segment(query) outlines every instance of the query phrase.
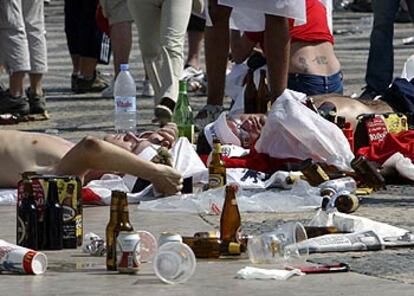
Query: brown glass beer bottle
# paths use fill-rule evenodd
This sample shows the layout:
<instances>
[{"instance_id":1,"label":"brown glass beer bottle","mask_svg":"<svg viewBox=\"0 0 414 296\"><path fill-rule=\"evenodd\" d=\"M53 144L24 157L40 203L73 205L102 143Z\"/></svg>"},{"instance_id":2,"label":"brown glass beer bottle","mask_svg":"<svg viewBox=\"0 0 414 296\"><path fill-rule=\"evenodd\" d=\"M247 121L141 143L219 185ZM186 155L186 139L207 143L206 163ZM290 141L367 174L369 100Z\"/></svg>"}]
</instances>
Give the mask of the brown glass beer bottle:
<instances>
[{"instance_id":1,"label":"brown glass beer bottle","mask_svg":"<svg viewBox=\"0 0 414 296\"><path fill-rule=\"evenodd\" d=\"M222 151L221 149L221 145L219 141L214 141L214 148L211 161L209 165L209 181L208 185L209 189L216 188L218 188L226 185L226 168L221 158Z\"/></svg>"},{"instance_id":2,"label":"brown glass beer bottle","mask_svg":"<svg viewBox=\"0 0 414 296\"><path fill-rule=\"evenodd\" d=\"M268 110L269 106L268 104L269 102L269 95L270 97L266 76L266 70L262 69L261 71L260 69L260 79L257 93L256 104L256 113L261 113L266 114Z\"/></svg>"},{"instance_id":3,"label":"brown glass beer bottle","mask_svg":"<svg viewBox=\"0 0 414 296\"><path fill-rule=\"evenodd\" d=\"M203 238L187 237L183 237L183 243L187 244L193 251L197 259L198 258L212 258L210 259L218 258L222 256L239 256L244 250L243 246L236 242L224 242L217 238Z\"/></svg>"},{"instance_id":4,"label":"brown glass beer bottle","mask_svg":"<svg viewBox=\"0 0 414 296\"><path fill-rule=\"evenodd\" d=\"M310 185L315 187L324 182L329 180L329 176L326 173L318 164L313 162L313 160L309 158L303 161L301 171L306 178Z\"/></svg>"},{"instance_id":5,"label":"brown glass beer bottle","mask_svg":"<svg viewBox=\"0 0 414 296\"><path fill-rule=\"evenodd\" d=\"M63 209L59 201L59 197L57 181L58 180L52 179L48 181L48 191L46 203L45 214L44 218L46 233L46 245L45 249L50 250L61 250L63 247Z\"/></svg>"},{"instance_id":6,"label":"brown glass beer bottle","mask_svg":"<svg viewBox=\"0 0 414 296\"><path fill-rule=\"evenodd\" d=\"M246 75L245 80L244 103L244 113L247 114L253 113L257 113L256 106L257 90L254 81L254 72L250 69Z\"/></svg>"},{"instance_id":7,"label":"brown glass beer bottle","mask_svg":"<svg viewBox=\"0 0 414 296\"><path fill-rule=\"evenodd\" d=\"M233 242L237 242L237 233L241 225L241 218L237 203L236 194L238 190L237 184L231 184L226 186L225 194L225 198L222 210L220 221L220 239L225 243Z\"/></svg>"},{"instance_id":8,"label":"brown glass beer bottle","mask_svg":"<svg viewBox=\"0 0 414 296\"><path fill-rule=\"evenodd\" d=\"M120 209L119 221L118 226L119 224L119 231L129 232L134 230L134 229L130 222L129 217L129 211L127 195L126 193L122 192L122 194L120 198L120 204L119 211Z\"/></svg>"},{"instance_id":9,"label":"brown glass beer bottle","mask_svg":"<svg viewBox=\"0 0 414 296\"><path fill-rule=\"evenodd\" d=\"M123 192L117 191L112 191L111 199L110 212L110 219L106 227L106 245L107 249L106 258L106 262L107 270L117 271L116 252L116 245L117 241L116 240L119 233L118 222L119 224L120 204L120 200Z\"/></svg>"},{"instance_id":10,"label":"brown glass beer bottle","mask_svg":"<svg viewBox=\"0 0 414 296\"><path fill-rule=\"evenodd\" d=\"M351 166L354 170L358 177L359 176L363 183L369 186L374 188L376 190L381 189L385 187L385 180L383 176L379 172L372 162L371 162L363 156L359 155L351 161Z\"/></svg>"},{"instance_id":11,"label":"brown glass beer bottle","mask_svg":"<svg viewBox=\"0 0 414 296\"><path fill-rule=\"evenodd\" d=\"M17 245L36 250L38 250L38 216L36 204L34 198L32 185L32 181L29 179L24 179L23 183L24 189L22 199L19 204L17 208L17 233L16 235Z\"/></svg>"}]
</instances>

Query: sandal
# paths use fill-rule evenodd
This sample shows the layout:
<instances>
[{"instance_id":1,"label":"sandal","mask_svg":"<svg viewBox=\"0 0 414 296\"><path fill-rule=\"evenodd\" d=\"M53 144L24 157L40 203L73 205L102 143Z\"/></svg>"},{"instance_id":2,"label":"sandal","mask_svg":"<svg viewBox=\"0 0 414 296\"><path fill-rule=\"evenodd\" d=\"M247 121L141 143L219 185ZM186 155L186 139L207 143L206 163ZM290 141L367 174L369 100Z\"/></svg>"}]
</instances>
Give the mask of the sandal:
<instances>
[{"instance_id":1,"label":"sandal","mask_svg":"<svg viewBox=\"0 0 414 296\"><path fill-rule=\"evenodd\" d=\"M152 122L159 122L160 126L162 126L166 124L172 120L173 111L175 106L175 102L172 99L168 98L162 98L160 102L155 108L154 112L155 118Z\"/></svg>"}]
</instances>

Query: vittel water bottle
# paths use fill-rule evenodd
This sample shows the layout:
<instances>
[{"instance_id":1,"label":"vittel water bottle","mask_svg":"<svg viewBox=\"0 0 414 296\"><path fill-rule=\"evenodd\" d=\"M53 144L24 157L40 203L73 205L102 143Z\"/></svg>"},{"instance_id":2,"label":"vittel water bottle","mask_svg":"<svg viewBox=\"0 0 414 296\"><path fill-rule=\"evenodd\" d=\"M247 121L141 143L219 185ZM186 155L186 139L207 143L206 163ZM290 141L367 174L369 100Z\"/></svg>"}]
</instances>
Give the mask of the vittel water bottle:
<instances>
[{"instance_id":1,"label":"vittel water bottle","mask_svg":"<svg viewBox=\"0 0 414 296\"><path fill-rule=\"evenodd\" d=\"M120 64L120 71L115 81L114 88L115 109L114 112L114 124L116 132L120 133L129 131L134 132L136 131L136 87L135 82L129 71L129 64Z\"/></svg>"}]
</instances>

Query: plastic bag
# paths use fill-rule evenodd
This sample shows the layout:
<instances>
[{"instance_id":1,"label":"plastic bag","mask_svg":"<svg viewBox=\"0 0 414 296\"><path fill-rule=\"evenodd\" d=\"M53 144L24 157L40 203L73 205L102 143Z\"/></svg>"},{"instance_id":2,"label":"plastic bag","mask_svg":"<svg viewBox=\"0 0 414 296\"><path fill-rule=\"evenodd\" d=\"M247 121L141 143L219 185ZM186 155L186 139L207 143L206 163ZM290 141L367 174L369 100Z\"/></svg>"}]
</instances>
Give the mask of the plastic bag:
<instances>
[{"instance_id":1,"label":"plastic bag","mask_svg":"<svg viewBox=\"0 0 414 296\"><path fill-rule=\"evenodd\" d=\"M413 77L414 79L414 55L411 55L406 61L403 68L401 76L401 78L406 78L404 79L411 80Z\"/></svg>"},{"instance_id":2,"label":"plastic bag","mask_svg":"<svg viewBox=\"0 0 414 296\"><path fill-rule=\"evenodd\" d=\"M270 155L271 157L283 159L288 158L304 159L311 158L316 161L323 162L337 167L342 170L351 171L350 163L354 156L352 152L348 141L340 129L334 124L328 121L311 110L301 103L307 95L290 90L285 90L283 94L276 100L268 114L268 118L264 126L260 137L256 144L256 151Z\"/></svg>"}]
</instances>

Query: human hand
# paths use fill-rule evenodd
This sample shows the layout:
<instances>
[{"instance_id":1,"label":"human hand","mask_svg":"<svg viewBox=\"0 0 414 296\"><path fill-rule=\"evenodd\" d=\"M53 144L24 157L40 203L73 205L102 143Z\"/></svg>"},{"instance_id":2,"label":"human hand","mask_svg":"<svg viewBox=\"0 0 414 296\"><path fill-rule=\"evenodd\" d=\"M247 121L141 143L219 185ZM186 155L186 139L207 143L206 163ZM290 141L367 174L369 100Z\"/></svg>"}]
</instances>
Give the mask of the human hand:
<instances>
[{"instance_id":1,"label":"human hand","mask_svg":"<svg viewBox=\"0 0 414 296\"><path fill-rule=\"evenodd\" d=\"M167 166L160 164L156 165L157 170L151 181L155 190L160 193L167 196L172 195L176 193L181 191L183 187L183 179L181 175L177 170Z\"/></svg>"}]
</instances>

